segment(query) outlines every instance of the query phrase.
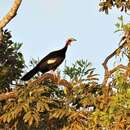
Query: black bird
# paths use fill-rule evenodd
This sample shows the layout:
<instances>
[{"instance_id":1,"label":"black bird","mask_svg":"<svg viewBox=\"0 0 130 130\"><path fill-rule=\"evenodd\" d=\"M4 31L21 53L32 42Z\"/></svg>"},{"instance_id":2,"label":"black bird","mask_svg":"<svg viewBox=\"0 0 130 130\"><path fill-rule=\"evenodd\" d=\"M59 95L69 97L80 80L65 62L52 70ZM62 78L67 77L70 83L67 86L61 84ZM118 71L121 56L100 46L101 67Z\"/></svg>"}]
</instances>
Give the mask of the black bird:
<instances>
[{"instance_id":1,"label":"black bird","mask_svg":"<svg viewBox=\"0 0 130 130\"><path fill-rule=\"evenodd\" d=\"M65 46L61 49L56 51L54 51L50 53L41 60L36 66L21 78L21 80L26 81L32 78L36 73L41 72L44 74L45 73L51 70L55 71L56 68L64 61L66 52L69 45L74 41L75 41L77 40L73 38L69 38L66 42Z\"/></svg>"}]
</instances>

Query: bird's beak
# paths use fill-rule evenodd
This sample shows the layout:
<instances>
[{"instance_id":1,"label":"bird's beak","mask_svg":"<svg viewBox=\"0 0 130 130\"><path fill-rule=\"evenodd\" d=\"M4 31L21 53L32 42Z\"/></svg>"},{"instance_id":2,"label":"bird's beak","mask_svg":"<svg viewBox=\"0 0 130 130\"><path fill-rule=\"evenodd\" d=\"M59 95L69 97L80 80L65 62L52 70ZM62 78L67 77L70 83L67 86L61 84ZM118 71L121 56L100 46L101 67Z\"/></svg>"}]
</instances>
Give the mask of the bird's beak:
<instances>
[{"instance_id":1,"label":"bird's beak","mask_svg":"<svg viewBox=\"0 0 130 130\"><path fill-rule=\"evenodd\" d=\"M73 41L78 41L75 39L73 39Z\"/></svg>"},{"instance_id":2,"label":"bird's beak","mask_svg":"<svg viewBox=\"0 0 130 130\"><path fill-rule=\"evenodd\" d=\"M72 38L70 44L71 46L72 42L77 41L77 40L73 38L73 40Z\"/></svg>"}]
</instances>

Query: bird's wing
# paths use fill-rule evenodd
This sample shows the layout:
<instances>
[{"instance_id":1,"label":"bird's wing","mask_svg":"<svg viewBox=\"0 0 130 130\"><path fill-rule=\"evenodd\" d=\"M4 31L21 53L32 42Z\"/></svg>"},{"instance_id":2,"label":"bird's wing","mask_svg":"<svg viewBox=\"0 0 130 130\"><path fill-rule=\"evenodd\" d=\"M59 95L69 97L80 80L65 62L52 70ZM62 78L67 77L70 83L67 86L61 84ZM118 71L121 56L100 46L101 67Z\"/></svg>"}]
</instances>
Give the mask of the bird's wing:
<instances>
[{"instance_id":1,"label":"bird's wing","mask_svg":"<svg viewBox=\"0 0 130 130\"><path fill-rule=\"evenodd\" d=\"M57 58L50 58L52 59L48 59L47 62L48 65L53 64L57 61Z\"/></svg>"},{"instance_id":2,"label":"bird's wing","mask_svg":"<svg viewBox=\"0 0 130 130\"><path fill-rule=\"evenodd\" d=\"M49 58L50 60L50 57L53 57L53 53L52 52L50 53L43 58L37 65L38 66L41 64L45 63Z\"/></svg>"},{"instance_id":3,"label":"bird's wing","mask_svg":"<svg viewBox=\"0 0 130 130\"><path fill-rule=\"evenodd\" d=\"M53 68L54 67L55 68L61 64L64 59L63 57L50 57L52 58L48 58L46 59L41 61L38 65L38 67L44 69L49 68Z\"/></svg>"},{"instance_id":4,"label":"bird's wing","mask_svg":"<svg viewBox=\"0 0 130 130\"><path fill-rule=\"evenodd\" d=\"M64 57L60 57L56 56L58 57L51 58L47 60L47 65L54 65L55 64L60 65L64 59Z\"/></svg>"}]
</instances>

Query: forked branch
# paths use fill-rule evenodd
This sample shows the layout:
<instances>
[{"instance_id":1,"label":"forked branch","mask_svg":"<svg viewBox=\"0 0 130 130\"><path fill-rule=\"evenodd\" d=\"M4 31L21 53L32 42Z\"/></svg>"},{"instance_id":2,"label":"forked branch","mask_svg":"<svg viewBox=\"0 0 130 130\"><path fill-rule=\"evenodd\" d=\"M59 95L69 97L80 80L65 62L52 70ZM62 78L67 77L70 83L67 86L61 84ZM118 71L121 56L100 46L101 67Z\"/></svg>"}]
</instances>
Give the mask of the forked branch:
<instances>
[{"instance_id":1,"label":"forked branch","mask_svg":"<svg viewBox=\"0 0 130 130\"><path fill-rule=\"evenodd\" d=\"M105 72L103 82L103 83L101 84L106 85L109 78L116 70L122 68L123 69L127 69L127 67L121 64L117 66L111 70L109 70L108 65L107 65L109 60L117 54L117 51L123 49L126 44L127 44L127 40L125 40L123 39L125 39L125 37L122 37L122 38L119 43L120 43L121 45L115 50L109 55L108 55L102 64L104 68ZM124 40L125 41L123 42L121 41L123 41ZM122 43L122 44L121 43L122 42Z\"/></svg>"}]
</instances>

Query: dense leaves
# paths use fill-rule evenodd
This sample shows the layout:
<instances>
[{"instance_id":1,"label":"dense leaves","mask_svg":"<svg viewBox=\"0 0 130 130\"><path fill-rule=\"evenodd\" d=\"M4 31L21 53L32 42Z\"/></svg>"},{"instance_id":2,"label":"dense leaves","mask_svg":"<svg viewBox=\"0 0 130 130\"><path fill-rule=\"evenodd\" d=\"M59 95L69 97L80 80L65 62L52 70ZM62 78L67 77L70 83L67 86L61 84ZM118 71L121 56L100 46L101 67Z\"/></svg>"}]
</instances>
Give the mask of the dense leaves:
<instances>
[{"instance_id":1,"label":"dense leaves","mask_svg":"<svg viewBox=\"0 0 130 130\"><path fill-rule=\"evenodd\" d=\"M0 88L3 92L3 90L6 91L11 89L10 86L12 83L12 81L15 81L20 78L24 64L23 56L21 52L19 50L22 44L20 43L16 43L11 40L11 34L8 30L4 30L6 31L3 31L3 42L4 43L0 44Z\"/></svg>"},{"instance_id":2,"label":"dense leaves","mask_svg":"<svg viewBox=\"0 0 130 130\"><path fill-rule=\"evenodd\" d=\"M63 80L59 76L57 77L50 74L46 74L42 76L35 80L30 81L26 84L21 86L17 85L17 87L11 91L16 94L16 97L11 98L6 100L5 104L3 105L2 112L0 118L1 126L8 128L19 130L43 130L54 130L52 129L61 130L78 130L91 129L95 130L102 129L115 129L120 130L125 129L129 129L130 123L129 125L130 120L129 115L130 101L129 103L130 95L130 90L129 86L130 84L128 78L124 75L126 71L118 70L113 74L113 78L109 85L110 86L103 86L92 80L91 82L85 82L81 80L77 80L77 77L72 80L66 81L63 85ZM66 73L71 75L70 69L76 69L77 62L73 65L74 67L70 67L65 68ZM87 74L82 73L81 79L84 78L84 80L86 75L86 80L89 70ZM87 70L88 66L84 64L85 70ZM81 64L86 61L77 61ZM70 90L68 87L69 84Z\"/></svg>"},{"instance_id":3,"label":"dense leaves","mask_svg":"<svg viewBox=\"0 0 130 130\"><path fill-rule=\"evenodd\" d=\"M69 82L58 77L52 76L54 75L47 74L49 78L42 80L42 79L45 75L42 76L35 81L29 81L26 85L20 86L18 84L16 88L11 91L16 94L16 98L12 98L11 100L6 100L6 102L4 106L3 104L2 115L0 116L0 120L1 124L8 124L8 127L12 129L14 128L17 129L42 129L46 130L55 129L74 129L83 128L88 125L86 123L87 115L89 115L85 112L87 112L89 107L93 107L94 108L92 99L92 95L95 94L96 89L97 89L97 93L98 95L98 90L101 90L93 79L91 83L83 83L82 80L77 80L77 78L73 78L73 81ZM77 62L80 64L79 69L81 70L82 66L84 66L84 71L81 72L87 71L87 73L82 73L80 77L81 77L81 79L85 78L85 74L87 80L87 75L91 73L87 70L95 70L91 67L88 69L88 64L87 61L80 60L82 61L77 61L74 65L76 67L69 67L65 68L66 73L72 75L73 72L68 72L66 71L72 69L76 70L77 68L76 69ZM19 126L21 123L23 127L19 128ZM83 63L87 63L87 64L83 64ZM86 124L85 126L83 125Z\"/></svg>"}]
</instances>

